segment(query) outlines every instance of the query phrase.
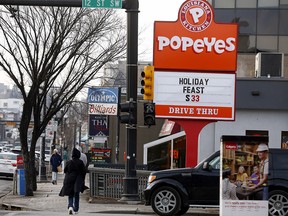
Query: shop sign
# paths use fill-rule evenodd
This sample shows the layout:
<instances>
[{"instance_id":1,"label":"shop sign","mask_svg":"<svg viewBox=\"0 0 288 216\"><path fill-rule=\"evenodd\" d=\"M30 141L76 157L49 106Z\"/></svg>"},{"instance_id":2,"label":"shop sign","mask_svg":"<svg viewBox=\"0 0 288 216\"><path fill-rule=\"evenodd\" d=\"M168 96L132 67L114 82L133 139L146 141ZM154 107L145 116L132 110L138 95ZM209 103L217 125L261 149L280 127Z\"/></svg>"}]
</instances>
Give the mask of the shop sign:
<instances>
[{"instance_id":1,"label":"shop sign","mask_svg":"<svg viewBox=\"0 0 288 216\"><path fill-rule=\"evenodd\" d=\"M212 7L206 0L188 0L183 3L179 10L178 20L174 22L164 21L156 21L154 24L154 39L153 60L155 68L163 70L167 69L197 71L219 71L223 72L230 71L236 71L237 65L237 43L238 27L236 23L230 24L222 24L214 22L214 12Z\"/></svg>"},{"instance_id":2,"label":"shop sign","mask_svg":"<svg viewBox=\"0 0 288 216\"><path fill-rule=\"evenodd\" d=\"M102 88L89 88L88 91L88 104L89 102L88 114L110 115L117 115L119 99L119 88L106 88L100 87Z\"/></svg>"},{"instance_id":3,"label":"shop sign","mask_svg":"<svg viewBox=\"0 0 288 216\"><path fill-rule=\"evenodd\" d=\"M91 150L91 158L90 158L92 162L101 163L111 163L112 150L110 149L93 148Z\"/></svg>"},{"instance_id":4,"label":"shop sign","mask_svg":"<svg viewBox=\"0 0 288 216\"><path fill-rule=\"evenodd\" d=\"M105 136L105 137L109 136L109 135L108 116L98 115L89 115L89 136Z\"/></svg>"},{"instance_id":5,"label":"shop sign","mask_svg":"<svg viewBox=\"0 0 288 216\"><path fill-rule=\"evenodd\" d=\"M89 105L88 112L89 116L90 114L105 115L117 115L118 105L119 104L107 104L103 103L103 104L94 103L90 103Z\"/></svg>"},{"instance_id":6,"label":"shop sign","mask_svg":"<svg viewBox=\"0 0 288 216\"><path fill-rule=\"evenodd\" d=\"M156 117L167 118L205 119L218 120L234 120L235 92L235 74L217 73L211 73L163 71L155 71L154 76L154 99L156 111Z\"/></svg>"},{"instance_id":7,"label":"shop sign","mask_svg":"<svg viewBox=\"0 0 288 216\"><path fill-rule=\"evenodd\" d=\"M174 127L175 123L174 121L171 121L167 119L166 118L159 134L159 137L171 135L172 131Z\"/></svg>"}]
</instances>

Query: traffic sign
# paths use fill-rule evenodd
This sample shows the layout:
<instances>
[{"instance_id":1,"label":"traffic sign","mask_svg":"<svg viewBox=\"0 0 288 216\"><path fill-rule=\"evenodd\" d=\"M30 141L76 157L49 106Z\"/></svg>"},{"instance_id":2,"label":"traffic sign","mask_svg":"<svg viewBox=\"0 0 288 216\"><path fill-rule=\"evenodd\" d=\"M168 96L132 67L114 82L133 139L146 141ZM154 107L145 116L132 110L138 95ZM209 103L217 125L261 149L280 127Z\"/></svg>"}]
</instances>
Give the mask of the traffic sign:
<instances>
[{"instance_id":1,"label":"traffic sign","mask_svg":"<svg viewBox=\"0 0 288 216\"><path fill-rule=\"evenodd\" d=\"M122 8L122 0L82 0L82 8Z\"/></svg>"}]
</instances>

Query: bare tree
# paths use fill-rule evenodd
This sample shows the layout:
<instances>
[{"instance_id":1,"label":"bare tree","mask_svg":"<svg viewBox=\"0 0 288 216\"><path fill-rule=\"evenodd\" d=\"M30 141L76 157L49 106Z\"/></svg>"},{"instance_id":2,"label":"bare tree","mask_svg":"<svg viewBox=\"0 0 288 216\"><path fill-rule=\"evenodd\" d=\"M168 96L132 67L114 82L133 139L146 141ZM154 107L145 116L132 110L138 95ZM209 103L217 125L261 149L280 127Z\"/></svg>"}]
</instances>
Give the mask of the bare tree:
<instances>
[{"instance_id":1,"label":"bare tree","mask_svg":"<svg viewBox=\"0 0 288 216\"><path fill-rule=\"evenodd\" d=\"M7 7L2 7L0 14L0 33L1 37L0 50L0 66L20 90L24 100L23 113L20 124L20 137L24 159L24 165L26 181L26 196L33 196L33 190L37 190L35 170L35 147L38 139L48 123L54 115L72 101L80 90L90 81L94 79L99 70L108 62L112 62L122 58L126 50L125 23L114 10L98 9L94 10L88 9L53 7L22 7L17 10ZM27 134L29 126L33 122L34 126L30 150L28 147L27 138ZM43 116L43 109L46 111Z\"/></svg>"}]
</instances>

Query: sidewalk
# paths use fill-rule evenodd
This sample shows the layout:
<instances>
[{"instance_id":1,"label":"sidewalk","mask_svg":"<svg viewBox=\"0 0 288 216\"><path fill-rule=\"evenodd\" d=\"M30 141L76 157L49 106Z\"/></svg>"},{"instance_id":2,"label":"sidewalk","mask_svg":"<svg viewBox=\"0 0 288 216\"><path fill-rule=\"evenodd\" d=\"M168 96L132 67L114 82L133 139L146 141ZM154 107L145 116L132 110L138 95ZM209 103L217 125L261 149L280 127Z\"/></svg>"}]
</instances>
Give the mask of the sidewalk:
<instances>
[{"instance_id":1,"label":"sidewalk","mask_svg":"<svg viewBox=\"0 0 288 216\"><path fill-rule=\"evenodd\" d=\"M67 209L67 197L61 197L58 195L63 183L64 174L59 174L58 184L54 185L49 181L37 183L37 191L35 191L33 197L28 197L16 195L13 195L12 191L8 194L0 199L0 203L4 208L14 210L25 210L46 211L59 212L62 208L65 212ZM97 213L122 214L147 214L156 215L153 211L151 206L146 206L142 204L128 204L116 201L118 200L99 198L90 198L89 190L85 190L83 194L80 195L80 211L84 213L90 213L92 212ZM190 208L188 212L199 216L218 215L218 209L194 209ZM89 175L86 176L86 185L90 186L89 185Z\"/></svg>"}]
</instances>

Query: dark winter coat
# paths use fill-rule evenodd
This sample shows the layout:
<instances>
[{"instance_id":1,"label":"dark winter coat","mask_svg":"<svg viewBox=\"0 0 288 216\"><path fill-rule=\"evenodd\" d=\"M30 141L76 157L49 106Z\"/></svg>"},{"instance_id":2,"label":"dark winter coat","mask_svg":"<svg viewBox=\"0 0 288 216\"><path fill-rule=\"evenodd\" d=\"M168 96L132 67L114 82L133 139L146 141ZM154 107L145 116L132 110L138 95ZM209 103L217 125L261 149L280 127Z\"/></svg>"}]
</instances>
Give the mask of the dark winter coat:
<instances>
[{"instance_id":1,"label":"dark winter coat","mask_svg":"<svg viewBox=\"0 0 288 216\"><path fill-rule=\"evenodd\" d=\"M81 154L78 150L74 148L72 154L72 160L68 161L64 169L65 176L63 184L63 186L59 195L62 196L74 196L75 191L76 192L83 192L84 188L83 188L86 171L85 165L84 165L83 161L79 159Z\"/></svg>"},{"instance_id":2,"label":"dark winter coat","mask_svg":"<svg viewBox=\"0 0 288 216\"><path fill-rule=\"evenodd\" d=\"M52 172L58 172L57 167L62 163L62 159L60 155L58 153L54 153L54 155L53 153L50 159L50 163L52 167Z\"/></svg>"}]
</instances>

